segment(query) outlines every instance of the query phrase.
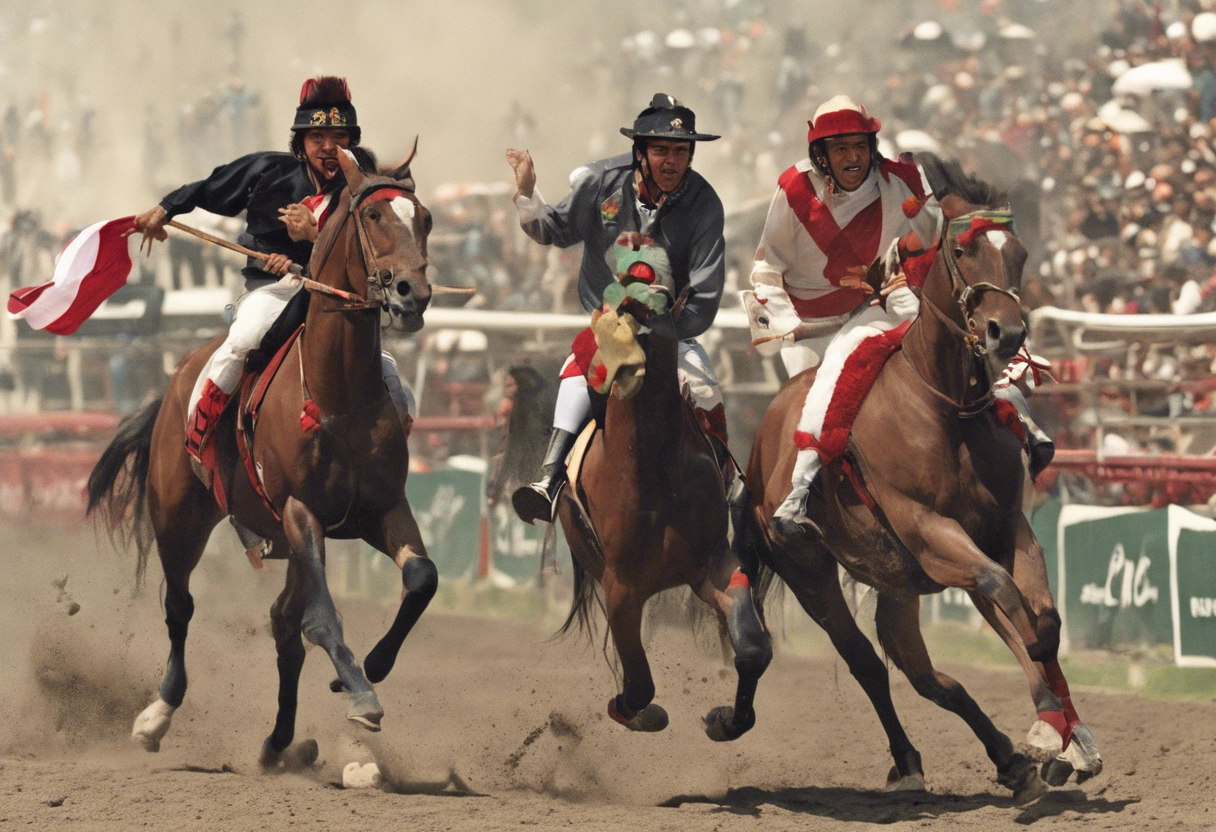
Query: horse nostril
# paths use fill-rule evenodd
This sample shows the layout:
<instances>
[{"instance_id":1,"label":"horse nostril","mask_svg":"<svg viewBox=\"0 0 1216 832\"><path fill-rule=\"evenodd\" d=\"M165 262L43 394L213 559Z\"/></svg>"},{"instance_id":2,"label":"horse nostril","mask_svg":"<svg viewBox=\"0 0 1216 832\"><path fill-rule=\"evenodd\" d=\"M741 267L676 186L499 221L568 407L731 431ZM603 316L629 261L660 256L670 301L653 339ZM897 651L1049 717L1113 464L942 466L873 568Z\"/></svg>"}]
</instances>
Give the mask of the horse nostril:
<instances>
[{"instance_id":1,"label":"horse nostril","mask_svg":"<svg viewBox=\"0 0 1216 832\"><path fill-rule=\"evenodd\" d=\"M397 290L400 295L404 296L408 296L411 292L411 287L407 281L401 281L397 286Z\"/></svg>"},{"instance_id":2,"label":"horse nostril","mask_svg":"<svg viewBox=\"0 0 1216 832\"><path fill-rule=\"evenodd\" d=\"M987 325L987 335L990 340L999 342L1002 334L1000 325L996 321L990 320Z\"/></svg>"}]
</instances>

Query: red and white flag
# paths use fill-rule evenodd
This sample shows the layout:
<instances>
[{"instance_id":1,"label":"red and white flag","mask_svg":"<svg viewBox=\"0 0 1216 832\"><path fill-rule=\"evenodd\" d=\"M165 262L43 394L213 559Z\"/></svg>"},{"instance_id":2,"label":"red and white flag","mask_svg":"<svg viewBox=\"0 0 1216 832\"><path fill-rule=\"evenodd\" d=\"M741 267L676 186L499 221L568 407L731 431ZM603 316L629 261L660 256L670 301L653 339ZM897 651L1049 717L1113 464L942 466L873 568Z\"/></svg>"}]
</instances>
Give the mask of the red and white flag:
<instances>
[{"instance_id":1,"label":"red and white flag","mask_svg":"<svg viewBox=\"0 0 1216 832\"><path fill-rule=\"evenodd\" d=\"M38 286L21 288L11 293L6 308L15 317L24 319L31 327L61 335L71 334L111 295L126 282L132 267L126 234L134 228L134 216L97 223L83 230L67 244L57 259L52 280Z\"/></svg>"}]
</instances>

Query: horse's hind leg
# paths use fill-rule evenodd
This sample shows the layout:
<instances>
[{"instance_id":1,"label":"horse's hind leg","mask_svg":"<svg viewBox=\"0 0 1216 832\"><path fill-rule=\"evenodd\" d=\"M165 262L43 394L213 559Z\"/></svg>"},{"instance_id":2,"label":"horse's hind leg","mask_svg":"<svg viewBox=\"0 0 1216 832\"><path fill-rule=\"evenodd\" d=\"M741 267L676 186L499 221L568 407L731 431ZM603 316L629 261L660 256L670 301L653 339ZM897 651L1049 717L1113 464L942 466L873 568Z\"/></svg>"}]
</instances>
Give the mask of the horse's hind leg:
<instances>
[{"instance_id":1,"label":"horse's hind leg","mask_svg":"<svg viewBox=\"0 0 1216 832\"><path fill-rule=\"evenodd\" d=\"M438 572L434 564L426 555L426 549L416 522L407 503L403 501L386 515L383 524L382 539L370 543L391 556L401 569L403 585L400 607L391 627L366 657L364 667L368 680L375 684L387 677L407 636L433 598L438 585Z\"/></svg>"},{"instance_id":2,"label":"horse's hind leg","mask_svg":"<svg viewBox=\"0 0 1216 832\"><path fill-rule=\"evenodd\" d=\"M770 637L761 621L755 606L749 581L740 568L736 569L724 592L707 580L696 591L698 597L717 610L720 616L726 623L735 654L734 662L738 676L735 706L721 706L711 709L704 720L707 734L714 741L729 741L737 738L755 725L754 697L759 680L771 660L772 652Z\"/></svg>"},{"instance_id":3,"label":"horse's hind leg","mask_svg":"<svg viewBox=\"0 0 1216 832\"><path fill-rule=\"evenodd\" d=\"M283 752L288 749L294 738L298 696L298 683L305 657L305 650L301 635L305 601L302 570L294 558L288 561L285 587L270 609L272 629L276 644L279 679L278 709L274 729L264 742L259 759L260 766L267 769L283 761L289 768L310 766L318 757L318 748L315 740L309 740L298 747L292 759L286 759Z\"/></svg>"},{"instance_id":4,"label":"horse's hind leg","mask_svg":"<svg viewBox=\"0 0 1216 832\"><path fill-rule=\"evenodd\" d=\"M641 639L642 610L647 599L631 588L614 582L609 571L605 571L604 578L605 601L609 627L622 665L624 692L609 701L608 713L611 718L632 730L650 732L660 731L667 727L668 717L664 709L653 703L655 687Z\"/></svg>"},{"instance_id":5,"label":"horse's hind leg","mask_svg":"<svg viewBox=\"0 0 1216 832\"><path fill-rule=\"evenodd\" d=\"M155 518L158 522L161 517L173 517L172 524L157 522L156 541L166 583L164 607L170 642L170 653L158 692L158 698L138 715L133 725L132 739L149 751L158 752L161 740L168 731L174 711L182 704L187 687L187 678L184 655L189 623L194 613L194 603L189 588L190 575L199 562L211 530L219 519L212 517L204 517L200 508L175 512L158 511Z\"/></svg>"},{"instance_id":6,"label":"horse's hind leg","mask_svg":"<svg viewBox=\"0 0 1216 832\"><path fill-rule=\"evenodd\" d=\"M997 767L999 783L1013 790L1015 803L1025 804L1038 799L1046 790L1033 761L1014 750L1010 739L997 729L958 681L934 668L927 652L920 629L918 597L897 597L879 592L876 620L879 639L891 660L903 671L919 694L962 718L982 742L989 757Z\"/></svg>"},{"instance_id":7,"label":"horse's hind leg","mask_svg":"<svg viewBox=\"0 0 1216 832\"><path fill-rule=\"evenodd\" d=\"M888 776L887 789L893 791L925 789L921 756L909 739L896 713L891 696L888 669L858 626L844 598L837 575L836 561L818 549L804 551L796 561L775 548L771 557L781 560L779 573L806 612L828 635L834 647L869 699L887 736L894 764Z\"/></svg>"},{"instance_id":8,"label":"horse's hind leg","mask_svg":"<svg viewBox=\"0 0 1216 832\"><path fill-rule=\"evenodd\" d=\"M341 624L326 582L324 560L324 533L320 522L304 505L293 497L289 497L283 510L283 526L292 550L292 558L298 561L299 575L298 585L304 597L301 626L304 637L325 649L334 665L341 683L350 693L351 704L346 717L373 731L379 731L383 711L373 690L344 641Z\"/></svg>"}]
</instances>

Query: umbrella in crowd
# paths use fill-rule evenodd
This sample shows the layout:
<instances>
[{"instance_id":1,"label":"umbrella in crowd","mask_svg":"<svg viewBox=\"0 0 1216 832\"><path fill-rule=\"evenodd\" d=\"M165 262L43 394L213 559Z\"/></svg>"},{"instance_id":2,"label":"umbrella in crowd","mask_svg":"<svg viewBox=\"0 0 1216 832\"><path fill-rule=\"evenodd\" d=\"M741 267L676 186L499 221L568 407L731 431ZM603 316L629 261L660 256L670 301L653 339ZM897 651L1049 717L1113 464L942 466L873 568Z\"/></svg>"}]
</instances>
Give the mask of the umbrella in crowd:
<instances>
[{"instance_id":1,"label":"umbrella in crowd","mask_svg":"<svg viewBox=\"0 0 1216 832\"><path fill-rule=\"evenodd\" d=\"M1145 94L1160 90L1183 90L1192 88L1193 78L1181 59L1167 59L1139 65L1131 68L1122 73L1115 81L1112 89L1115 94Z\"/></svg>"}]
</instances>

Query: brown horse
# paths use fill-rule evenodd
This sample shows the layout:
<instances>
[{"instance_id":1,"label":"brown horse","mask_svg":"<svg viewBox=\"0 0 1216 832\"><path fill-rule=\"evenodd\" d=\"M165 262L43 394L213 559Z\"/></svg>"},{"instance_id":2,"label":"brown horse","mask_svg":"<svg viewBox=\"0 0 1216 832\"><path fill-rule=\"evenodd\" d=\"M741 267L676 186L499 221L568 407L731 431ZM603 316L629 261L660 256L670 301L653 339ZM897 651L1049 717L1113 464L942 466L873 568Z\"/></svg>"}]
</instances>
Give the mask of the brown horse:
<instances>
[{"instance_id":1,"label":"brown horse","mask_svg":"<svg viewBox=\"0 0 1216 832\"><path fill-rule=\"evenodd\" d=\"M677 375L678 342L653 332L636 336L638 362L622 364L613 377L611 370L601 389L611 385L600 425L585 453L576 483L566 485L559 499L558 514L572 552L575 591L571 612L562 630L567 631L575 620L586 625L597 593L589 575L601 584L608 625L623 668L623 692L609 700L609 716L634 731L660 731L669 723L665 710L653 702L655 687L641 638L643 608L648 599L661 591L685 585L715 611L733 643L738 682L734 706L714 707L705 718L706 733L717 742L736 739L755 723L753 702L758 680L771 659L770 639L754 604L749 582L727 543L728 509L720 469L707 437L680 391ZM645 313L633 306L638 316L622 308L617 332L638 332L637 319Z\"/></svg>"},{"instance_id":2,"label":"brown horse","mask_svg":"<svg viewBox=\"0 0 1216 832\"><path fill-rule=\"evenodd\" d=\"M386 678L402 642L436 591L437 575L405 498L408 453L400 419L386 391L381 372L381 312L410 332L419 330L432 291L426 276L430 215L415 196L407 160L391 177L362 172L347 152L339 158L347 183L333 216L318 238L310 265L315 281L361 299L341 304L320 295L310 303L303 331L267 390L252 451L274 513L259 499L242 465L227 465L229 510L239 522L272 541L272 551L288 553L286 586L270 610L281 675L276 725L262 747L261 763L268 766L278 762L294 737L299 677L304 658L302 636L326 649L338 673L334 688L350 691L349 719L377 731L383 712L371 684ZM110 530L133 532L140 545L140 574L145 566L152 535L166 576L165 607L171 650L157 700L135 719L133 738L155 752L187 688L184 651L193 605L188 582L214 526L225 516L213 495L193 472L184 446L187 402L199 371L222 340L216 339L181 361L164 398L128 418L93 470L88 484L89 512L101 509ZM359 667L347 645L325 578L325 537L362 539L392 558L402 569L404 595L394 624ZM231 407L215 433L222 459L235 459L235 409ZM302 416L306 409L320 426L306 433ZM316 755L315 741L295 750L307 759Z\"/></svg>"},{"instance_id":3,"label":"brown horse","mask_svg":"<svg viewBox=\"0 0 1216 832\"><path fill-rule=\"evenodd\" d=\"M788 492L795 452L793 436L814 371L804 372L787 383L769 407L754 444L748 472L756 517L770 544L762 558L792 589L803 608L827 633L872 702L887 733L895 764L888 784L892 788L924 788L920 756L904 732L892 705L886 668L852 618L837 579L837 563L877 591L876 631L885 652L921 695L962 717L982 742L1003 783L1023 802L1035 799L1045 790L1035 765L998 730L957 681L933 668L920 631L919 595L962 587L1023 665L1040 719L1057 730L1036 723L1031 739L1049 735L1059 756L1043 765L1043 777L1056 786L1076 771L1078 781L1099 773L1102 764L1091 732L1079 721L1057 659L1060 620L1048 584L1042 551L1021 508L1025 476L1021 445L1012 432L998 424L989 407L992 382L1024 342L1025 328L1017 295L1026 251L1013 232L1008 210L982 210L1004 199L983 183L965 176L957 165L926 158L924 166L950 220L923 288L921 314L906 332L900 349L882 368L854 421L849 453L822 473L808 512L822 521L823 539L809 535L781 540L765 524ZM862 498L862 489L874 500L872 509Z\"/></svg>"}]
</instances>

